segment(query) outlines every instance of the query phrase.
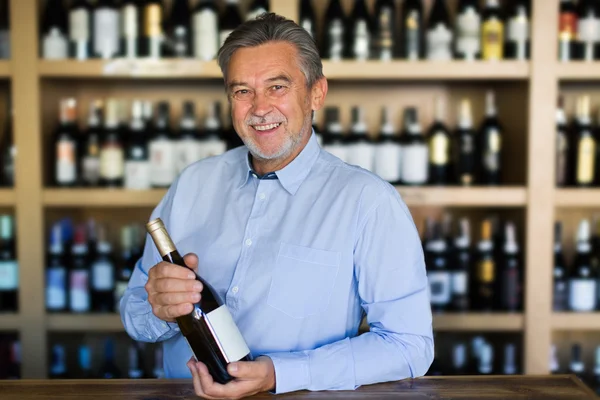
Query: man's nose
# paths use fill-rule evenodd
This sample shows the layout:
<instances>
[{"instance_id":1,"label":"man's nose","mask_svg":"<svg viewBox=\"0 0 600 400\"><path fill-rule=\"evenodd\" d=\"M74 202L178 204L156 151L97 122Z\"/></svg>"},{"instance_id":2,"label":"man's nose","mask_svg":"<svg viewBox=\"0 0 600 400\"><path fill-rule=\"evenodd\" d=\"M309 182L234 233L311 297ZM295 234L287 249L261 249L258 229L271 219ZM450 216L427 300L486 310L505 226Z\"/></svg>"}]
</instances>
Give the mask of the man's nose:
<instances>
[{"instance_id":1,"label":"man's nose","mask_svg":"<svg viewBox=\"0 0 600 400\"><path fill-rule=\"evenodd\" d=\"M272 105L270 99L263 93L256 93L253 102L253 113L257 116L264 116L269 113L272 109Z\"/></svg>"}]
</instances>

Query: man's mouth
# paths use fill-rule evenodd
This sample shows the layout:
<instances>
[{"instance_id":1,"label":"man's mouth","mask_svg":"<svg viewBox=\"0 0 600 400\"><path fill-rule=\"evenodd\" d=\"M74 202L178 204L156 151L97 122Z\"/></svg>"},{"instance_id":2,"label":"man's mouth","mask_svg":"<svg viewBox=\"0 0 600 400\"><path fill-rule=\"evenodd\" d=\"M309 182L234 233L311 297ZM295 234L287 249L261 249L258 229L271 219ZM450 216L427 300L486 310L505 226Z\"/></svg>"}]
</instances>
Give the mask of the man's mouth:
<instances>
[{"instance_id":1,"label":"man's mouth","mask_svg":"<svg viewBox=\"0 0 600 400\"><path fill-rule=\"evenodd\" d=\"M274 130L278 128L281 124L282 123L271 123L273 124L257 125L251 125L254 130L261 132L269 132Z\"/></svg>"}]
</instances>

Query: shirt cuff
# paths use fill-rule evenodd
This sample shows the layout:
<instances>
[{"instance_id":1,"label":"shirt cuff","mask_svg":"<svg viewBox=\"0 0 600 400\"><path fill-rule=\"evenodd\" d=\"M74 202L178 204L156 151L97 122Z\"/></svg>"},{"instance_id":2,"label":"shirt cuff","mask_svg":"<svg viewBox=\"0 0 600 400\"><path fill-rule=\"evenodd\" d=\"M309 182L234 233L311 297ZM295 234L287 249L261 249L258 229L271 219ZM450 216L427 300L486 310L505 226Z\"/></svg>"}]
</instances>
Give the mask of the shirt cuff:
<instances>
[{"instance_id":1,"label":"shirt cuff","mask_svg":"<svg viewBox=\"0 0 600 400\"><path fill-rule=\"evenodd\" d=\"M150 313L150 320L147 326L148 331L148 338L158 341L165 337L169 338L173 336L180 331L177 323L167 322L162 320L157 317L152 313Z\"/></svg>"},{"instance_id":2,"label":"shirt cuff","mask_svg":"<svg viewBox=\"0 0 600 400\"><path fill-rule=\"evenodd\" d=\"M274 365L276 385L274 394L278 394L307 389L310 385L309 356L304 352L298 352L288 353L284 352L282 353L264 354L271 359Z\"/></svg>"}]
</instances>

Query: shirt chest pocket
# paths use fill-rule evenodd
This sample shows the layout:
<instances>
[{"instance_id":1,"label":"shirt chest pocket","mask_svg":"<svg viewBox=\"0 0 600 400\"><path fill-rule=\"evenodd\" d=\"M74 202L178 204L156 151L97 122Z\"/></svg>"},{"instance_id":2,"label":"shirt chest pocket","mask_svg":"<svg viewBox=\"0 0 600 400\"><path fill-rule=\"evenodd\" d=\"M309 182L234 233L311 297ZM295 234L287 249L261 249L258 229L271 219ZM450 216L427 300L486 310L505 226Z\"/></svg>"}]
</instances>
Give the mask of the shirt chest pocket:
<instances>
[{"instance_id":1,"label":"shirt chest pocket","mask_svg":"<svg viewBox=\"0 0 600 400\"><path fill-rule=\"evenodd\" d=\"M294 318L303 318L320 313L327 308L335 284L340 262L340 253L338 252L317 249L294 245L282 242L280 246L280 250L277 257L267 301L270 306Z\"/></svg>"}]
</instances>

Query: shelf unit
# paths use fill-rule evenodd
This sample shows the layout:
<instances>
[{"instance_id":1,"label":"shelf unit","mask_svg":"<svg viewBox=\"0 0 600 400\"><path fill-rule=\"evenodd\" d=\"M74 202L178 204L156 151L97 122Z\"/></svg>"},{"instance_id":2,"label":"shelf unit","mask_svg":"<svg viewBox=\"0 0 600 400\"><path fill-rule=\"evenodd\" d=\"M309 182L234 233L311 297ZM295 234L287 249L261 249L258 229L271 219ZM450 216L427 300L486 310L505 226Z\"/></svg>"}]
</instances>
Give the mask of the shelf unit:
<instances>
[{"instance_id":1,"label":"shelf unit","mask_svg":"<svg viewBox=\"0 0 600 400\"><path fill-rule=\"evenodd\" d=\"M484 187L397 187L411 209L423 207L461 207L465 209L500 208L515 208L524 212L524 258L526 267L525 312L521 314L448 314L434 316L434 329L441 331L488 331L519 332L523 334L524 369L527 374L544 374L548 372L548 358L553 330L575 329L600 330L600 314L555 314L551 313L552 231L555 209L559 207L593 207L600 204L600 190L554 189L554 141L548 139L554 130L555 105L559 83L565 81L600 81L600 64L562 64L556 61L556 46L548 45L547 37L556 37L559 0L533 0L532 33L532 56L530 62L458 62L439 63L395 61L387 63L365 62L324 62L324 73L338 85L356 85L356 90L369 92L364 101L390 83L407 85L422 84L429 89L438 85L477 85L480 91L483 84L491 81L500 88L508 87L504 95L513 108L506 117L510 121L518 120L523 107L526 111L519 148L525 160L524 166L508 166L527 171L510 186L498 188ZM51 315L46 313L44 304L45 214L48 210L72 208L91 208L106 209L155 207L165 190L133 191L101 189L57 189L44 187L44 122L43 102L45 83L56 82L55 86L78 84L114 84L117 94L121 84L130 85L137 80L150 80L152 85L175 85L179 88L191 81L200 88L203 84L220 85L221 75L216 62L199 62L194 60L136 61L119 60L103 61L43 61L38 59L37 19L40 13L38 0L11 0L11 29L12 61L0 61L0 78L9 78L15 112L14 127L15 142L18 149L15 189L0 189L0 206L14 207L17 222L18 256L21 268L20 313L0 315L0 330L18 330L23 350L22 372L25 378L45 378L48 360L38 355L47 354L48 332L123 332L118 315ZM270 0L273 11L297 20L297 0ZM331 85L330 92L334 97L338 86ZM374 90L364 84L373 83Z\"/></svg>"}]
</instances>

